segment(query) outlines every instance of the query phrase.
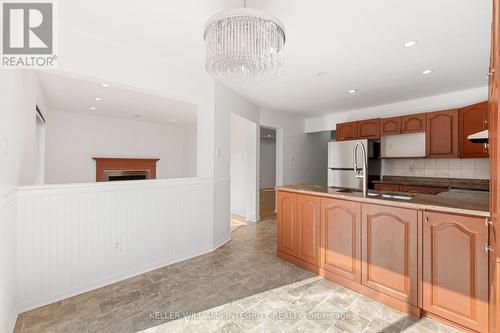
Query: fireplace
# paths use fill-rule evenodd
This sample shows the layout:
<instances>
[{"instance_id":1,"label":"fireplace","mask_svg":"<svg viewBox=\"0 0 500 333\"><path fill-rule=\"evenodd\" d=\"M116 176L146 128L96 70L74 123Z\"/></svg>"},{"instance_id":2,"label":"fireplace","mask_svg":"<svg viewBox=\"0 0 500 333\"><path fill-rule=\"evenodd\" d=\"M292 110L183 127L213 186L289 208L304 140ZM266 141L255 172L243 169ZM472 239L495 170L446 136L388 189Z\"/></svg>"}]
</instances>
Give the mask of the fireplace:
<instances>
[{"instance_id":1,"label":"fireplace","mask_svg":"<svg viewBox=\"0 0 500 333\"><path fill-rule=\"evenodd\" d=\"M99 158L95 157L93 158L96 162L96 182L118 181L137 180L156 179L156 164L159 159L129 158Z\"/></svg>"}]
</instances>

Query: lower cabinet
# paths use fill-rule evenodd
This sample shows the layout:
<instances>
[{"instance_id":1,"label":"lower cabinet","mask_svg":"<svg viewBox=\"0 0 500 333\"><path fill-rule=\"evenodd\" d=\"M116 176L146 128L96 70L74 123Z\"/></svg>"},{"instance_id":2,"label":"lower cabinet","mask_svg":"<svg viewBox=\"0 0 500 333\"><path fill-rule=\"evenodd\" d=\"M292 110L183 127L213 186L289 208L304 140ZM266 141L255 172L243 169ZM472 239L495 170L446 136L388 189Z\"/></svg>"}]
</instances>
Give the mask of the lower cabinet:
<instances>
[{"instance_id":1,"label":"lower cabinet","mask_svg":"<svg viewBox=\"0 0 500 333\"><path fill-rule=\"evenodd\" d=\"M418 316L422 308L426 313L442 318L465 328L479 332L488 332L489 271L488 266L489 255L485 248L489 239L488 227L483 218L356 202L333 198L278 191L277 241L278 255L285 259L329 278L345 286L398 309Z\"/></svg>"},{"instance_id":2,"label":"lower cabinet","mask_svg":"<svg viewBox=\"0 0 500 333\"><path fill-rule=\"evenodd\" d=\"M427 311L474 330L486 333L488 326L488 252L484 250L488 240L488 228L484 222L484 218L478 218L448 214L424 212L423 239L423 308Z\"/></svg>"},{"instance_id":3,"label":"lower cabinet","mask_svg":"<svg viewBox=\"0 0 500 333\"><path fill-rule=\"evenodd\" d=\"M297 246L298 248L297 221L297 202L298 194L289 192L278 191L277 200L277 247L279 251L296 257L298 253Z\"/></svg>"},{"instance_id":4,"label":"lower cabinet","mask_svg":"<svg viewBox=\"0 0 500 333\"><path fill-rule=\"evenodd\" d=\"M366 286L413 305L418 306L418 211L413 209L405 209L366 204L362 206L362 283Z\"/></svg>"},{"instance_id":5,"label":"lower cabinet","mask_svg":"<svg viewBox=\"0 0 500 333\"><path fill-rule=\"evenodd\" d=\"M361 283L361 204L347 201L327 198L321 198L321 252L322 250L321 268L341 276L347 279Z\"/></svg>"},{"instance_id":6,"label":"lower cabinet","mask_svg":"<svg viewBox=\"0 0 500 333\"><path fill-rule=\"evenodd\" d=\"M298 232L298 240L297 257L307 262L318 266L320 262L320 204L321 200L319 196L299 195L297 200L298 212L298 218L297 222Z\"/></svg>"}]
</instances>

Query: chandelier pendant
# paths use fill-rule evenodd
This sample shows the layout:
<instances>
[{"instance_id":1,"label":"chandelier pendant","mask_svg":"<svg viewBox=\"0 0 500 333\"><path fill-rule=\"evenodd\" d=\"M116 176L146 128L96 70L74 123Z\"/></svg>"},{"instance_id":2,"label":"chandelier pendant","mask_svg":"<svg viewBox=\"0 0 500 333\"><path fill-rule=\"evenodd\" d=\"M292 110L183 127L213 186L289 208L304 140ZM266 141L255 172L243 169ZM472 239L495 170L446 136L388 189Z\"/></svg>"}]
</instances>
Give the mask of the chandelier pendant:
<instances>
[{"instance_id":1,"label":"chandelier pendant","mask_svg":"<svg viewBox=\"0 0 500 333\"><path fill-rule=\"evenodd\" d=\"M261 81L275 77L281 73L283 64L283 49L285 42L285 30L283 24L275 17L265 12L247 7L227 10L219 13L210 18L205 26L204 37L206 48L206 71L219 81L240 83Z\"/></svg>"}]
</instances>

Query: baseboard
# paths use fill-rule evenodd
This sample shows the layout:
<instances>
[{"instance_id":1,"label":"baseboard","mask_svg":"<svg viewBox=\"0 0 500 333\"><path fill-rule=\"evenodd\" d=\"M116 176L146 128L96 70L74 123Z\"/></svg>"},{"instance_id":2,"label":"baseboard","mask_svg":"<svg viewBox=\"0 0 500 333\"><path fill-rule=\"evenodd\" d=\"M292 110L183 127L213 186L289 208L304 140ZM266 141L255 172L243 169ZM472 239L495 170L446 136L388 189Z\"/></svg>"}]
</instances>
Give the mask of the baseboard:
<instances>
[{"instance_id":1,"label":"baseboard","mask_svg":"<svg viewBox=\"0 0 500 333\"><path fill-rule=\"evenodd\" d=\"M18 316L19 312L18 312L11 321L11 323L10 323L8 332L11 333L15 332L14 331Z\"/></svg>"},{"instance_id":2,"label":"baseboard","mask_svg":"<svg viewBox=\"0 0 500 333\"><path fill-rule=\"evenodd\" d=\"M161 268L199 256L212 252L232 240L230 236L216 243L210 248L201 249L193 253L185 255L181 257L174 258L170 258L144 266L133 272L129 272L85 287L67 291L32 303L19 306L18 314L28 311L47 305L72 297L94 290L131 278L157 269Z\"/></svg>"}]
</instances>

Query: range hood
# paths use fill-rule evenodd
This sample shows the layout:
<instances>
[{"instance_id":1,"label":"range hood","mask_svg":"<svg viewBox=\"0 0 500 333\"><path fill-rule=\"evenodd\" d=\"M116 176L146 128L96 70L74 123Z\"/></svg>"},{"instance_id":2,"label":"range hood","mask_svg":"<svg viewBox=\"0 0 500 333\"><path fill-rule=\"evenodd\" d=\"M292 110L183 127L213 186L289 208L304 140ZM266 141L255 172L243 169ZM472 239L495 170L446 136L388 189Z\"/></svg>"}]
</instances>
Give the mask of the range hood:
<instances>
[{"instance_id":1,"label":"range hood","mask_svg":"<svg viewBox=\"0 0 500 333\"><path fill-rule=\"evenodd\" d=\"M488 143L488 130L486 130L472 134L468 136L468 140L473 143Z\"/></svg>"}]
</instances>

